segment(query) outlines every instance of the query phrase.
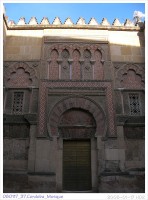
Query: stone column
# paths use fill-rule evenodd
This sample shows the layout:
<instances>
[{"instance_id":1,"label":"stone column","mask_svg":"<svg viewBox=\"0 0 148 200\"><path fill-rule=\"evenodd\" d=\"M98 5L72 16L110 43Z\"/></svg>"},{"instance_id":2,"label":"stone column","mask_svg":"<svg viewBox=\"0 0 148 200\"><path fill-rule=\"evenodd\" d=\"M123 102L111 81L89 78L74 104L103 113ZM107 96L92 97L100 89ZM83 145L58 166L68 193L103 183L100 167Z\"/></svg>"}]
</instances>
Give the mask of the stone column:
<instances>
[{"instance_id":1,"label":"stone column","mask_svg":"<svg viewBox=\"0 0 148 200\"><path fill-rule=\"evenodd\" d=\"M68 62L70 66L70 80L72 80L72 67L73 59L68 59Z\"/></svg>"},{"instance_id":2,"label":"stone column","mask_svg":"<svg viewBox=\"0 0 148 200\"><path fill-rule=\"evenodd\" d=\"M48 63L47 66L47 77L45 78L49 79L49 72L50 68L49 70L50 67L51 59L48 59L47 62Z\"/></svg>"},{"instance_id":3,"label":"stone column","mask_svg":"<svg viewBox=\"0 0 148 200\"><path fill-rule=\"evenodd\" d=\"M81 80L83 80L83 71L84 59L80 59L79 61L81 65L80 70L81 68L81 73L80 71L81 75Z\"/></svg>"},{"instance_id":4,"label":"stone column","mask_svg":"<svg viewBox=\"0 0 148 200\"><path fill-rule=\"evenodd\" d=\"M92 72L93 70L93 81L94 79L94 68L95 60L90 60L91 66L92 64L92 70L93 68Z\"/></svg>"},{"instance_id":5,"label":"stone column","mask_svg":"<svg viewBox=\"0 0 148 200\"><path fill-rule=\"evenodd\" d=\"M61 69L62 59L60 57L57 61L59 65L59 81L61 78Z\"/></svg>"}]
</instances>

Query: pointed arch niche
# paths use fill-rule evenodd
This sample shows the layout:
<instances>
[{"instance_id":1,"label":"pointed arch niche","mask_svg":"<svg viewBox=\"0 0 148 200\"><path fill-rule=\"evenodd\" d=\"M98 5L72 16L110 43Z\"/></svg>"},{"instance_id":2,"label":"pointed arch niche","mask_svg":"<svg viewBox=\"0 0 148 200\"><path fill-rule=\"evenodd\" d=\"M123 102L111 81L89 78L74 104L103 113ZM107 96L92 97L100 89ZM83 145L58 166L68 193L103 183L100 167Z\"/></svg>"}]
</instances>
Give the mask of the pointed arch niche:
<instances>
[{"instance_id":1,"label":"pointed arch niche","mask_svg":"<svg viewBox=\"0 0 148 200\"><path fill-rule=\"evenodd\" d=\"M59 56L58 51L55 49L54 48L51 52L50 56L49 71L49 79L54 80L55 79L59 79L59 65L57 61Z\"/></svg>"}]
</instances>

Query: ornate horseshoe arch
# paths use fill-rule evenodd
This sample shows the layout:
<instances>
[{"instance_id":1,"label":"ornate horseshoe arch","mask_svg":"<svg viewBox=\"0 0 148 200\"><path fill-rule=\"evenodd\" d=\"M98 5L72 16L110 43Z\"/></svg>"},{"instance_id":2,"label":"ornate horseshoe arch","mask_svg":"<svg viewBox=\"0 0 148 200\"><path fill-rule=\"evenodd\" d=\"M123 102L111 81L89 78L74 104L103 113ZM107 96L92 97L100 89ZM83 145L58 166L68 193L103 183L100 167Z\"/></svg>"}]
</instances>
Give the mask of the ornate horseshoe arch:
<instances>
[{"instance_id":1,"label":"ornate horseshoe arch","mask_svg":"<svg viewBox=\"0 0 148 200\"><path fill-rule=\"evenodd\" d=\"M73 96L75 97L70 97L63 99L54 106L49 115L48 124L47 124L49 136L52 137L59 137L70 138L68 137L75 138L88 138L100 135L103 136L105 135L107 129L106 122L106 118L103 109L93 101L88 98L86 98L79 96ZM64 128L70 131L71 129L71 134L66 133L65 135L64 133ZM83 119L77 116L82 115ZM75 135L75 133L78 129L77 135ZM83 129L81 133L80 134L80 129Z\"/></svg>"}]
</instances>

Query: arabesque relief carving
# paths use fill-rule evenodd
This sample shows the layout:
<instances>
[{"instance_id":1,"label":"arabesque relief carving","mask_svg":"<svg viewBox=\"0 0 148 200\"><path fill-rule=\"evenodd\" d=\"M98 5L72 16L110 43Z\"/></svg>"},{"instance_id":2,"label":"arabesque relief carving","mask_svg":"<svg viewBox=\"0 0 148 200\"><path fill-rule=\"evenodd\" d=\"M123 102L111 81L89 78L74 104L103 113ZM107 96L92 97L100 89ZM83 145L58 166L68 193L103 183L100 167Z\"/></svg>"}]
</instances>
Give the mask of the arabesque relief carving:
<instances>
[{"instance_id":1,"label":"arabesque relief carving","mask_svg":"<svg viewBox=\"0 0 148 200\"><path fill-rule=\"evenodd\" d=\"M27 87L35 85L37 83L37 79L36 75L35 70L26 63L24 62L17 62L15 63L9 67L5 69L4 83L6 87Z\"/></svg>"},{"instance_id":2,"label":"arabesque relief carving","mask_svg":"<svg viewBox=\"0 0 148 200\"><path fill-rule=\"evenodd\" d=\"M116 87L122 88L133 89L144 89L145 86L144 81L144 69L141 67L137 65L133 64L124 64L124 65L119 68L119 69L116 67L118 70L116 72Z\"/></svg>"}]
</instances>

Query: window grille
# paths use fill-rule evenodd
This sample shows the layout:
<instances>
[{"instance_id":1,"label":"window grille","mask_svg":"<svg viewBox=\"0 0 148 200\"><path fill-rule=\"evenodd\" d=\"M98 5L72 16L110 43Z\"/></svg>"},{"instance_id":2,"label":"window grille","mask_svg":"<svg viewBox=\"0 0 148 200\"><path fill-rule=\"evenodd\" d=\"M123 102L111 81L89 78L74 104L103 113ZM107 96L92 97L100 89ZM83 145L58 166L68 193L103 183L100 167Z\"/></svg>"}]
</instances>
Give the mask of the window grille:
<instances>
[{"instance_id":1,"label":"window grille","mask_svg":"<svg viewBox=\"0 0 148 200\"><path fill-rule=\"evenodd\" d=\"M14 96L13 107L13 113L16 114L21 114L22 112L23 106L23 102L24 92L14 92Z\"/></svg>"},{"instance_id":2,"label":"window grille","mask_svg":"<svg viewBox=\"0 0 148 200\"><path fill-rule=\"evenodd\" d=\"M140 110L139 95L137 94L129 94L130 108L130 114L133 115L140 115Z\"/></svg>"}]
</instances>

